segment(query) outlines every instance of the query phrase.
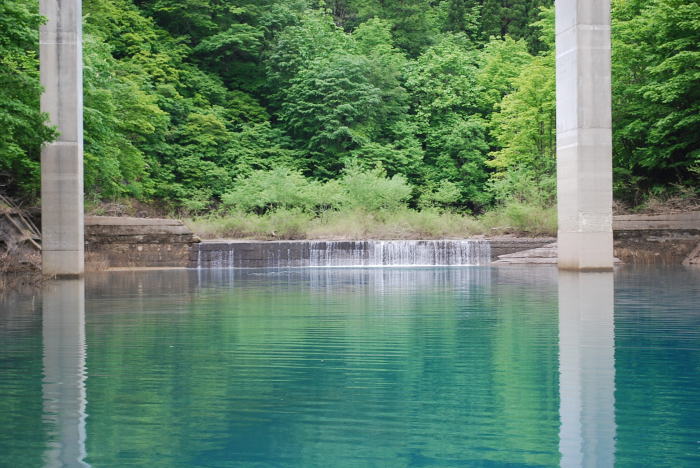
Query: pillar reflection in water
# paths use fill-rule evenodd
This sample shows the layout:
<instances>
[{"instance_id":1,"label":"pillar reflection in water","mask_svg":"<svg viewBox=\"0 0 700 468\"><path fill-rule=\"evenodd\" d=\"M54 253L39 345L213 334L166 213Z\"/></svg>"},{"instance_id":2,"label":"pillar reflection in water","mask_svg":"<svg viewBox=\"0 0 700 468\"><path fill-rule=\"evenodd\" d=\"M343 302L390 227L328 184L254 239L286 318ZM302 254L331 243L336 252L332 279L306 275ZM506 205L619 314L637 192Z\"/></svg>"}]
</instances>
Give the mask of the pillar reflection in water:
<instances>
[{"instance_id":1,"label":"pillar reflection in water","mask_svg":"<svg viewBox=\"0 0 700 468\"><path fill-rule=\"evenodd\" d=\"M84 461L86 454L85 446L86 436L86 380L85 307L84 280L59 280L46 282L43 292L42 319L44 355L43 360L44 370L43 391L45 424L49 427L51 440L45 455L45 467L83 467L88 466Z\"/></svg>"},{"instance_id":2,"label":"pillar reflection in water","mask_svg":"<svg viewBox=\"0 0 700 468\"><path fill-rule=\"evenodd\" d=\"M616 433L615 412L614 301L614 282L612 273L589 273L559 272L559 331L560 387L560 447L562 467L613 467L615 462L615 441Z\"/></svg>"}]
</instances>

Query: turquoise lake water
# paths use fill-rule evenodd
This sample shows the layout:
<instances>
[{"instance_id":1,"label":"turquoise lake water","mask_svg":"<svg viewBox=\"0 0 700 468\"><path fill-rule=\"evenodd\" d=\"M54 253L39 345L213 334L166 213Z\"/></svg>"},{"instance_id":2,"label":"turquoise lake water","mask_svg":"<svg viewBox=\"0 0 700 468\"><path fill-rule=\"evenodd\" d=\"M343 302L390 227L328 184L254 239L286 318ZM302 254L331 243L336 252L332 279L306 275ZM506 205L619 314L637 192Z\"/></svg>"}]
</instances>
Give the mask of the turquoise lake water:
<instances>
[{"instance_id":1,"label":"turquoise lake water","mask_svg":"<svg viewBox=\"0 0 700 468\"><path fill-rule=\"evenodd\" d=\"M42 291L12 294L0 299L0 466L187 467L543 467L548 466L700 467L700 269L620 269L614 274L560 274L550 267L406 268L164 271L91 274L85 281L49 282Z\"/></svg>"}]
</instances>

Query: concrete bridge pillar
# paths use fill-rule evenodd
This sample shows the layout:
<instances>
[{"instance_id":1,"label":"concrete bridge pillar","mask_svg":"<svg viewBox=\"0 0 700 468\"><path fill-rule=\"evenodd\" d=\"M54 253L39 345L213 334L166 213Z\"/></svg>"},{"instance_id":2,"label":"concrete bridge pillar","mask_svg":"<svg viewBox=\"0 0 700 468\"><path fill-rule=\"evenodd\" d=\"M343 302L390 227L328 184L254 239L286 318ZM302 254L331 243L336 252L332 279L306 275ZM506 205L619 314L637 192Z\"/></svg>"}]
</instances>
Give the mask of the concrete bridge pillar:
<instances>
[{"instance_id":1,"label":"concrete bridge pillar","mask_svg":"<svg viewBox=\"0 0 700 468\"><path fill-rule=\"evenodd\" d=\"M559 229L558 236L559 268L571 270L611 270L613 265L612 212L612 160L610 0L556 0L557 168Z\"/></svg>"},{"instance_id":2,"label":"concrete bridge pillar","mask_svg":"<svg viewBox=\"0 0 700 468\"><path fill-rule=\"evenodd\" d=\"M83 100L82 69L82 25L81 0L40 0L40 13L49 20L40 29L40 65L41 83L44 89L41 101L41 109L49 115L50 123L56 127L59 133L57 140L43 148L41 156L42 240L42 252L43 270L45 274L57 276L80 276L84 271L83 171Z\"/></svg>"}]
</instances>

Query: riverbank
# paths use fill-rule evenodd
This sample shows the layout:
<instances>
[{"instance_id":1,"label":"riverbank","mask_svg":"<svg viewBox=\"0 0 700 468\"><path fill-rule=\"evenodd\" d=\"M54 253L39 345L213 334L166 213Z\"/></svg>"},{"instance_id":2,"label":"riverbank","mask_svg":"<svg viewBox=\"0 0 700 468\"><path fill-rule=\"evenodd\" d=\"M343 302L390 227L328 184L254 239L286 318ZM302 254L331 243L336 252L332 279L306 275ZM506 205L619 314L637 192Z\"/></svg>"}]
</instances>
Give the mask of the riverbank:
<instances>
[{"instance_id":1,"label":"riverbank","mask_svg":"<svg viewBox=\"0 0 700 468\"><path fill-rule=\"evenodd\" d=\"M41 259L40 254L23 251L21 253L10 251L0 251L0 295L4 291L16 289L26 286L32 286L40 284L42 279L41 270Z\"/></svg>"},{"instance_id":2,"label":"riverbank","mask_svg":"<svg viewBox=\"0 0 700 468\"><path fill-rule=\"evenodd\" d=\"M422 215L405 218L398 212L372 224L372 215L339 219L324 226L317 238L313 231L297 230L293 237L289 232L262 231L262 238L245 239L245 231L213 230L208 232L195 228L195 232L177 220L109 217L86 217L87 254L108 259L109 268L148 267L213 267L217 268L318 265L339 264L341 258L350 257L352 265L403 264L403 259L410 259L409 264L465 264L452 253L461 258L464 249L469 249L469 243L488 243L492 262L501 256L540 248L557 241L555 236L519 232L503 234L511 230L511 226L486 229L489 225L478 219L438 212L424 224L400 224L407 219L415 221ZM700 212L648 216L640 215L616 216L614 221L615 255L627 264L695 264L695 252L700 244ZM543 254L537 251L537 255L517 255L507 263L538 263ZM549 263L556 263L556 255L550 252L546 257ZM232 219L234 228L244 221ZM480 257L479 264L489 263ZM227 219L214 220L225 224ZM348 227L340 232L339 225ZM329 255L329 250L338 254Z\"/></svg>"},{"instance_id":3,"label":"riverbank","mask_svg":"<svg viewBox=\"0 0 700 468\"><path fill-rule=\"evenodd\" d=\"M555 236L533 234L513 227L532 225L548 218L549 214L530 210L512 211L506 215L473 217L453 213L403 210L390 213L336 212L335 217L313 222L298 231L275 231L275 225L269 230L229 231L247 220L218 217L194 222L195 231L178 219L89 216L85 218L86 271L138 268L216 268L239 267L251 268L314 265L345 265L343 258L352 259L352 265L444 264L448 265L502 263L556 263ZM615 255L626 264L700 265L700 211L659 215L636 215L614 216ZM10 289L21 283L41 283L39 252L20 251L15 248L3 253L0 259L0 289ZM257 233L260 238L246 239L245 234ZM212 225L223 229L203 230Z\"/></svg>"}]
</instances>

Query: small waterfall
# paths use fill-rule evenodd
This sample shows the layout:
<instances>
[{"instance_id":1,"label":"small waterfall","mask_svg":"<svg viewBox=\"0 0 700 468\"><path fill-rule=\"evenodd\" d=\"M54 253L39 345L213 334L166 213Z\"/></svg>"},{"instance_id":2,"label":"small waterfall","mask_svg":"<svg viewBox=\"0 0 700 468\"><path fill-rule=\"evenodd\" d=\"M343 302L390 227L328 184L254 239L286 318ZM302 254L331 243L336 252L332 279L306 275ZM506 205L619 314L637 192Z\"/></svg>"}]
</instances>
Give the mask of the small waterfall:
<instances>
[{"instance_id":1,"label":"small waterfall","mask_svg":"<svg viewBox=\"0 0 700 468\"><path fill-rule=\"evenodd\" d=\"M491 252L489 240L395 240L393 241L305 241L273 242L220 242L204 243L197 246L196 255L193 259L192 266L198 268L238 268L339 267L412 266L449 266L482 265L491 263Z\"/></svg>"},{"instance_id":2,"label":"small waterfall","mask_svg":"<svg viewBox=\"0 0 700 468\"><path fill-rule=\"evenodd\" d=\"M343 241L339 242L327 241L310 243L309 266L322 266L326 267L341 266L434 266L457 265L478 265L490 262L490 245L488 241L474 240L399 240L395 241L357 241L353 242Z\"/></svg>"},{"instance_id":3,"label":"small waterfall","mask_svg":"<svg viewBox=\"0 0 700 468\"><path fill-rule=\"evenodd\" d=\"M490 262L490 244L486 241L466 241L439 240L435 241L417 241L381 242L383 264L388 265L476 265Z\"/></svg>"},{"instance_id":4,"label":"small waterfall","mask_svg":"<svg viewBox=\"0 0 700 468\"><path fill-rule=\"evenodd\" d=\"M370 241L313 241L309 243L309 257L308 266L319 267L354 266L364 266L369 264L368 260L372 242Z\"/></svg>"}]
</instances>

